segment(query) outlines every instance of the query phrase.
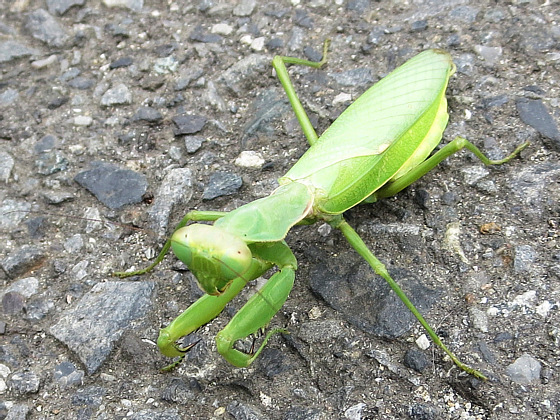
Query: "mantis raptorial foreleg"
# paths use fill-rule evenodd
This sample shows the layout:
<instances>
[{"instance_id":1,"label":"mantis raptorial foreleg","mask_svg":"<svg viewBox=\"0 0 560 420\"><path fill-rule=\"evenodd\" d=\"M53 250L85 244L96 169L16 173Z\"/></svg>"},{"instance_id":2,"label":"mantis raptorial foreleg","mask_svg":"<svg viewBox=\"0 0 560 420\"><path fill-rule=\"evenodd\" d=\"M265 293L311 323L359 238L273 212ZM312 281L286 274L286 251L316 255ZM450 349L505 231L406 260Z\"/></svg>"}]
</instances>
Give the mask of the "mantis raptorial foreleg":
<instances>
[{"instance_id":1,"label":"mantis raptorial foreleg","mask_svg":"<svg viewBox=\"0 0 560 420\"><path fill-rule=\"evenodd\" d=\"M293 286L295 278L295 270L291 267L285 267L276 272L267 282L236 314L224 329L217 334L216 341L218 352L230 363L238 367L247 367L258 357L272 335L278 333L288 333L286 329L278 328L268 331L257 351L250 355L234 348L235 342L257 332L261 328L265 327L280 309L286 300Z\"/></svg>"},{"instance_id":2,"label":"mantis raptorial foreleg","mask_svg":"<svg viewBox=\"0 0 560 420\"><path fill-rule=\"evenodd\" d=\"M272 276L267 282L237 313L223 330L216 337L217 348L220 354L233 365L240 367L247 367L259 355L272 334L286 331L282 329L274 329L268 332L258 350L253 354L247 354L237 350L233 347L235 342L248 336L265 327L282 306L287 298L293 286L297 264L295 257L287 245L283 242L256 244L250 246L254 258L252 265L244 275L233 280L222 294L213 296L206 294L200 298L169 325L160 331L158 345L162 353L168 357L177 357L181 358L164 369L169 370L180 362L192 345L185 347L179 347L175 342L180 338L189 334L209 322L221 313L227 303L238 294L247 282L260 276L274 265L279 266L279 271Z\"/></svg>"},{"instance_id":3,"label":"mantis raptorial foreleg","mask_svg":"<svg viewBox=\"0 0 560 420\"><path fill-rule=\"evenodd\" d=\"M248 281L258 277L264 272L270 268L270 264L263 264L255 260L252 266L245 275L247 277L239 277L233 280L225 291L219 295L210 295L206 294L201 297L180 315L176 318L165 328L160 330L160 332L157 343L160 350L166 357L180 357L177 361L165 367L164 370L170 370L182 361L187 352L191 349L194 344L185 347L181 347L175 342L182 337L188 335L218 316L227 304L241 291Z\"/></svg>"},{"instance_id":4,"label":"mantis raptorial foreleg","mask_svg":"<svg viewBox=\"0 0 560 420\"><path fill-rule=\"evenodd\" d=\"M175 231L187 225L191 221L214 221L226 215L228 212L214 211L200 211L194 210L187 213L176 227L174 231ZM115 272L111 275L121 278L125 278L144 274L150 271L160 263L168 252L172 244L171 237L165 243L162 249L154 261L150 265L143 269L126 272Z\"/></svg>"}]
</instances>

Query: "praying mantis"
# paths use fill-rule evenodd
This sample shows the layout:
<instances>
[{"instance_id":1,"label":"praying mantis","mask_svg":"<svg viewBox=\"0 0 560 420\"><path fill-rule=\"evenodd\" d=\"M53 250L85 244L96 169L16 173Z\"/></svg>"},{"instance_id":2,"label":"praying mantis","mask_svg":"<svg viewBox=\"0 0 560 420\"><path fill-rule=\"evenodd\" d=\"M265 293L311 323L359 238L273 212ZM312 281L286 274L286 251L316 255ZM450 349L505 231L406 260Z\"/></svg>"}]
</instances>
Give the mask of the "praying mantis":
<instances>
[{"instance_id":1,"label":"praying mantis","mask_svg":"<svg viewBox=\"0 0 560 420\"><path fill-rule=\"evenodd\" d=\"M424 175L446 158L462 149L471 150L485 165L498 165L509 161L529 144L524 143L503 160L490 160L474 145L462 137L457 137L430 156L441 140L448 121L446 88L455 66L450 55L442 50L427 50L414 57L371 87L343 112L319 138L295 92L286 65L291 64L320 68L326 63L329 41L323 45L323 59L317 62L292 57L276 56L272 63L310 147L288 172L278 180L280 186L268 196L249 203L229 212L213 211L191 211L186 214L153 263L143 270L113 273L122 278L146 273L160 263L170 248L194 275L205 294L161 331L157 343L162 354L178 360L167 367L177 366L194 344L182 347L176 342L214 319L250 280L256 279L275 266L277 270L260 290L252 296L215 338L218 352L235 367L247 367L257 358L273 334L288 332L279 328L268 331L258 349L249 354L235 348L234 343L266 327L287 299L294 283L297 261L284 239L291 227L322 221L341 231L349 243L388 284L418 320L431 338L459 368L479 379L487 379L482 373L460 361L442 341L389 274L383 263L375 257L357 233L342 216L344 212L360 203L370 203L394 195ZM189 222L214 222L209 224Z\"/></svg>"}]
</instances>

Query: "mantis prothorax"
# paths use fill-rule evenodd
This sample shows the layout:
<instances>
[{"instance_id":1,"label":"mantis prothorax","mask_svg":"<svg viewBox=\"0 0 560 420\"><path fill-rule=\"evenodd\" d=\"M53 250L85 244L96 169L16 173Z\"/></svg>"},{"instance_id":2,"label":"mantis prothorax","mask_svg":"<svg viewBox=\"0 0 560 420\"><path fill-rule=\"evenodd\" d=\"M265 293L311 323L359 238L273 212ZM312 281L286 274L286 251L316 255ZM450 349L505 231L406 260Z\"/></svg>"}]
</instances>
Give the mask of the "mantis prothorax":
<instances>
[{"instance_id":1,"label":"mantis prothorax","mask_svg":"<svg viewBox=\"0 0 560 420\"><path fill-rule=\"evenodd\" d=\"M272 64L311 147L279 181L280 186L269 196L252 202L230 212L194 211L187 213L152 265L143 270L114 274L123 277L146 273L160 263L170 247L192 272L206 293L159 333L158 346L164 355L181 359L192 346L182 348L176 342L216 317L250 280L257 278L275 265L279 269L216 336L217 349L231 364L241 367L249 366L261 352L271 335L282 330L269 331L259 348L251 355L234 348L234 343L256 332L267 325L286 300L293 286L297 261L284 239L294 225L324 221L342 232L350 244L389 285L423 326L434 342L463 370L478 378L485 379L483 374L461 362L444 344L356 232L342 216L343 212L362 202L371 202L394 195L424 175L446 158L465 147L487 165L503 164L516 156L528 143L521 144L511 155L501 160L489 160L476 146L460 136L429 156L440 142L448 120L446 88L455 67L449 54L440 50L427 50L412 58L373 86L348 107L320 137L316 133L294 90L285 64L293 64L319 68L326 62L328 41L324 45L323 60L314 62L291 57L275 56ZM189 223L198 221L214 222L213 225Z\"/></svg>"}]
</instances>

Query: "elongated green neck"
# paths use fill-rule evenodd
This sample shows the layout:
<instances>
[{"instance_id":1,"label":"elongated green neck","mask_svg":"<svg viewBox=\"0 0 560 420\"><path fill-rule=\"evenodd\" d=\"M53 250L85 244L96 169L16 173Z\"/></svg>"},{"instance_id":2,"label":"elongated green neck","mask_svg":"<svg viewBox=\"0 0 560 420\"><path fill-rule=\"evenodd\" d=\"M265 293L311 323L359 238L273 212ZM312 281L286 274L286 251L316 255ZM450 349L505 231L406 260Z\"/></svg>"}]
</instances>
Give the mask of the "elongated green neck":
<instances>
[{"instance_id":1,"label":"elongated green neck","mask_svg":"<svg viewBox=\"0 0 560 420\"><path fill-rule=\"evenodd\" d=\"M214 225L231 233L237 235L247 243L260 242L270 242L282 240L287 234L290 228L311 214L313 205L313 194L306 185L296 182L291 182L279 187L269 196L249 203L233 211L216 221Z\"/></svg>"}]
</instances>

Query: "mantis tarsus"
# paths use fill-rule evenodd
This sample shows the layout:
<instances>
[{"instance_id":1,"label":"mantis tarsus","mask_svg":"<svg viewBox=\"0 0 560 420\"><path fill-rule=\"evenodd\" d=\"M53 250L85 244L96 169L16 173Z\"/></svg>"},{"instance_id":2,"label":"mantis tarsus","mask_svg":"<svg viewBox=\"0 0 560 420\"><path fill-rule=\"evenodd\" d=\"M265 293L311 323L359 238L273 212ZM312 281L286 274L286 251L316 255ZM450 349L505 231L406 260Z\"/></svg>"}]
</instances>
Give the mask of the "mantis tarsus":
<instances>
[{"instance_id":1,"label":"mantis tarsus","mask_svg":"<svg viewBox=\"0 0 560 420\"><path fill-rule=\"evenodd\" d=\"M186 214L154 262L144 270L114 273L122 278L145 273L161 262L170 247L194 274L205 294L159 333L158 345L163 355L180 358L169 367L175 366L192 346L180 347L176 342L216 317L249 281L258 277L276 265L279 269L216 336L217 349L231 364L241 367L249 366L263 349L272 334L285 331L279 328L269 331L258 349L251 355L234 348L234 343L264 328L284 303L293 286L298 262L283 239L294 225L323 221L340 230L350 244L389 285L423 326L431 338L462 370L482 379L486 379L482 373L461 362L444 344L356 232L345 220L341 213L362 202L371 202L394 195L424 175L446 158L465 147L487 165L503 164L516 156L528 143L521 144L511 155L501 160L489 160L476 146L459 136L429 157L440 141L448 121L446 87L455 67L449 54L439 50L427 50L406 62L368 90L343 112L333 124L319 137L315 131L294 90L286 65L293 64L319 68L326 62L328 41L324 43L323 59L317 63L292 57L275 56L272 64L311 147L279 181L280 186L269 196L249 203L230 212L208 211L192 211ZM194 223L199 221L214 222L213 225Z\"/></svg>"}]
</instances>

